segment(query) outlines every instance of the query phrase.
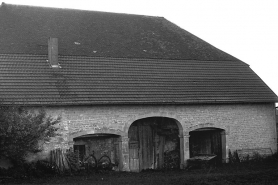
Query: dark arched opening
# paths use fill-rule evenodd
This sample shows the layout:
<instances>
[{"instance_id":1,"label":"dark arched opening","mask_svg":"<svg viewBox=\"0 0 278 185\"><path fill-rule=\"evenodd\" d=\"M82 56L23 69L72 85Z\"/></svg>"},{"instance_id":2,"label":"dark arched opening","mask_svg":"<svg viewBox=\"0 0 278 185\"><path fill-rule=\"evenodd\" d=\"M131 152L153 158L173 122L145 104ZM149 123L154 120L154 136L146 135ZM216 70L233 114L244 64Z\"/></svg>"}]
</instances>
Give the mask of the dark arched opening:
<instances>
[{"instance_id":1,"label":"dark arched opening","mask_svg":"<svg viewBox=\"0 0 278 185\"><path fill-rule=\"evenodd\" d=\"M225 160L225 156L226 156L225 152L226 148L225 149L226 143L225 136L225 132L223 129L208 127L206 128L202 128L194 130L188 133L190 134L189 143L190 158L196 157L197 156L212 155L216 155L215 160L218 164Z\"/></svg>"},{"instance_id":2,"label":"dark arched opening","mask_svg":"<svg viewBox=\"0 0 278 185\"><path fill-rule=\"evenodd\" d=\"M147 169L180 168L180 147L179 128L175 119L164 117L150 117L137 120L133 122L128 131L129 143L130 167L130 171L139 171Z\"/></svg>"},{"instance_id":3,"label":"dark arched opening","mask_svg":"<svg viewBox=\"0 0 278 185\"><path fill-rule=\"evenodd\" d=\"M94 152L95 157L98 159L105 154L109 156L113 164L118 165L120 164L120 149L119 144L120 140L120 136L115 134L98 133L96 134L88 134L73 138L74 144L74 152L78 152L80 160L81 160L86 156L90 155Z\"/></svg>"}]
</instances>

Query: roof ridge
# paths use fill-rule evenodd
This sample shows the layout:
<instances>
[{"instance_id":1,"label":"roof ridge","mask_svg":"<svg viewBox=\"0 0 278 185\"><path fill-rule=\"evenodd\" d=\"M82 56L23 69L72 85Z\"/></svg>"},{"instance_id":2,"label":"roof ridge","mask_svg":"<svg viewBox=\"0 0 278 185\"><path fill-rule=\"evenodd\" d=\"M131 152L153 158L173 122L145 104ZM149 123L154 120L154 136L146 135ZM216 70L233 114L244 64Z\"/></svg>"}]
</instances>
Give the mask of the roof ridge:
<instances>
[{"instance_id":1,"label":"roof ridge","mask_svg":"<svg viewBox=\"0 0 278 185\"><path fill-rule=\"evenodd\" d=\"M161 18L165 18L161 16L155 16L139 14L124 13L114 12L100 11L94 10L71 8L54 7L50 6L42 6L32 5L16 4L8 4L4 2L1 3L0 8L3 7L7 7L11 6L18 7L35 8L47 9L60 10L72 11L89 12L101 13L116 14L124 15L137 16L146 17Z\"/></svg>"}]
</instances>

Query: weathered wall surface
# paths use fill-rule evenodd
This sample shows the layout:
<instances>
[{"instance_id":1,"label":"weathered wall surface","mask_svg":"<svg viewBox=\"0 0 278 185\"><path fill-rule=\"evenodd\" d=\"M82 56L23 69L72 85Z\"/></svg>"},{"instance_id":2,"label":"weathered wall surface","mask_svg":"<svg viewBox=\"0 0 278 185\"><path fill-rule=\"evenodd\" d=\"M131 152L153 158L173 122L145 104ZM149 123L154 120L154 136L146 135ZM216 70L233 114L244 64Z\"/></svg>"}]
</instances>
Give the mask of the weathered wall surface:
<instances>
[{"instance_id":1,"label":"weathered wall surface","mask_svg":"<svg viewBox=\"0 0 278 185\"><path fill-rule=\"evenodd\" d=\"M278 147L278 107L276 107L276 125L277 139L277 149Z\"/></svg>"},{"instance_id":2,"label":"weathered wall surface","mask_svg":"<svg viewBox=\"0 0 278 185\"><path fill-rule=\"evenodd\" d=\"M185 105L173 106L169 105L165 106L88 106L58 107L51 107L47 108L48 114L62 117L62 122L58 125L61 136L53 138L52 142L46 145L46 150L59 147L67 148L73 145L73 138L86 134L103 133L108 133L115 134L127 137L129 127L135 120L148 117L157 116L169 117L177 120L179 124L181 136L188 136L190 131L200 128L209 127L214 127L224 129L226 133L226 148L232 150L246 148L271 148L274 153L277 149L276 143L277 139L275 117L275 108L273 103L266 104L244 104L210 105Z\"/></svg>"}]
</instances>

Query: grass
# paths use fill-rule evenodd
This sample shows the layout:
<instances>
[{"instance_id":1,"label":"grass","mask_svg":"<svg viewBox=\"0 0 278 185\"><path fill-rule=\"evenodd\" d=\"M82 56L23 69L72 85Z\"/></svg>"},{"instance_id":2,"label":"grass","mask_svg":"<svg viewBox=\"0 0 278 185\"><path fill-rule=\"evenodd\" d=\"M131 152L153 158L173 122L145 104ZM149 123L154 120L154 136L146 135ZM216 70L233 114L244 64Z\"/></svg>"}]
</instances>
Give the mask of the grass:
<instances>
[{"instance_id":1,"label":"grass","mask_svg":"<svg viewBox=\"0 0 278 185\"><path fill-rule=\"evenodd\" d=\"M90 174L82 173L72 176L62 176L25 179L26 180L17 180L15 179L4 182L8 184L57 184L65 184L69 185L74 184L86 185L93 184L136 184L140 185L145 184L176 184L174 185L181 184L185 185L190 184L214 185L231 184L252 184L259 185L264 184L271 185L278 184L278 161L267 161L251 162L252 161L244 163L226 164L216 167L208 167L205 169L183 170L157 171L153 170L149 170L138 173L118 172L109 171Z\"/></svg>"}]
</instances>

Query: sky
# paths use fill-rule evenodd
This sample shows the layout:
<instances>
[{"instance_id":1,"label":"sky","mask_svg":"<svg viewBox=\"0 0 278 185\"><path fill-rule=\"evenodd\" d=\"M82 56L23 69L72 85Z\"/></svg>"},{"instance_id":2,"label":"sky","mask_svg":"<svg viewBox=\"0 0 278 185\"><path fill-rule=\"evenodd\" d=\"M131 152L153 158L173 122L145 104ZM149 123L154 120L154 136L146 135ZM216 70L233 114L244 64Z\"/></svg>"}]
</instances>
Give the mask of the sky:
<instances>
[{"instance_id":1,"label":"sky","mask_svg":"<svg viewBox=\"0 0 278 185\"><path fill-rule=\"evenodd\" d=\"M211 44L216 47L226 52L248 64L273 91L278 95L278 0L73 0L45 0L41 1L37 0L1 0L8 4L19 4L51 7L68 8L99 11L122 13L157 16L163 17Z\"/></svg>"}]
</instances>

